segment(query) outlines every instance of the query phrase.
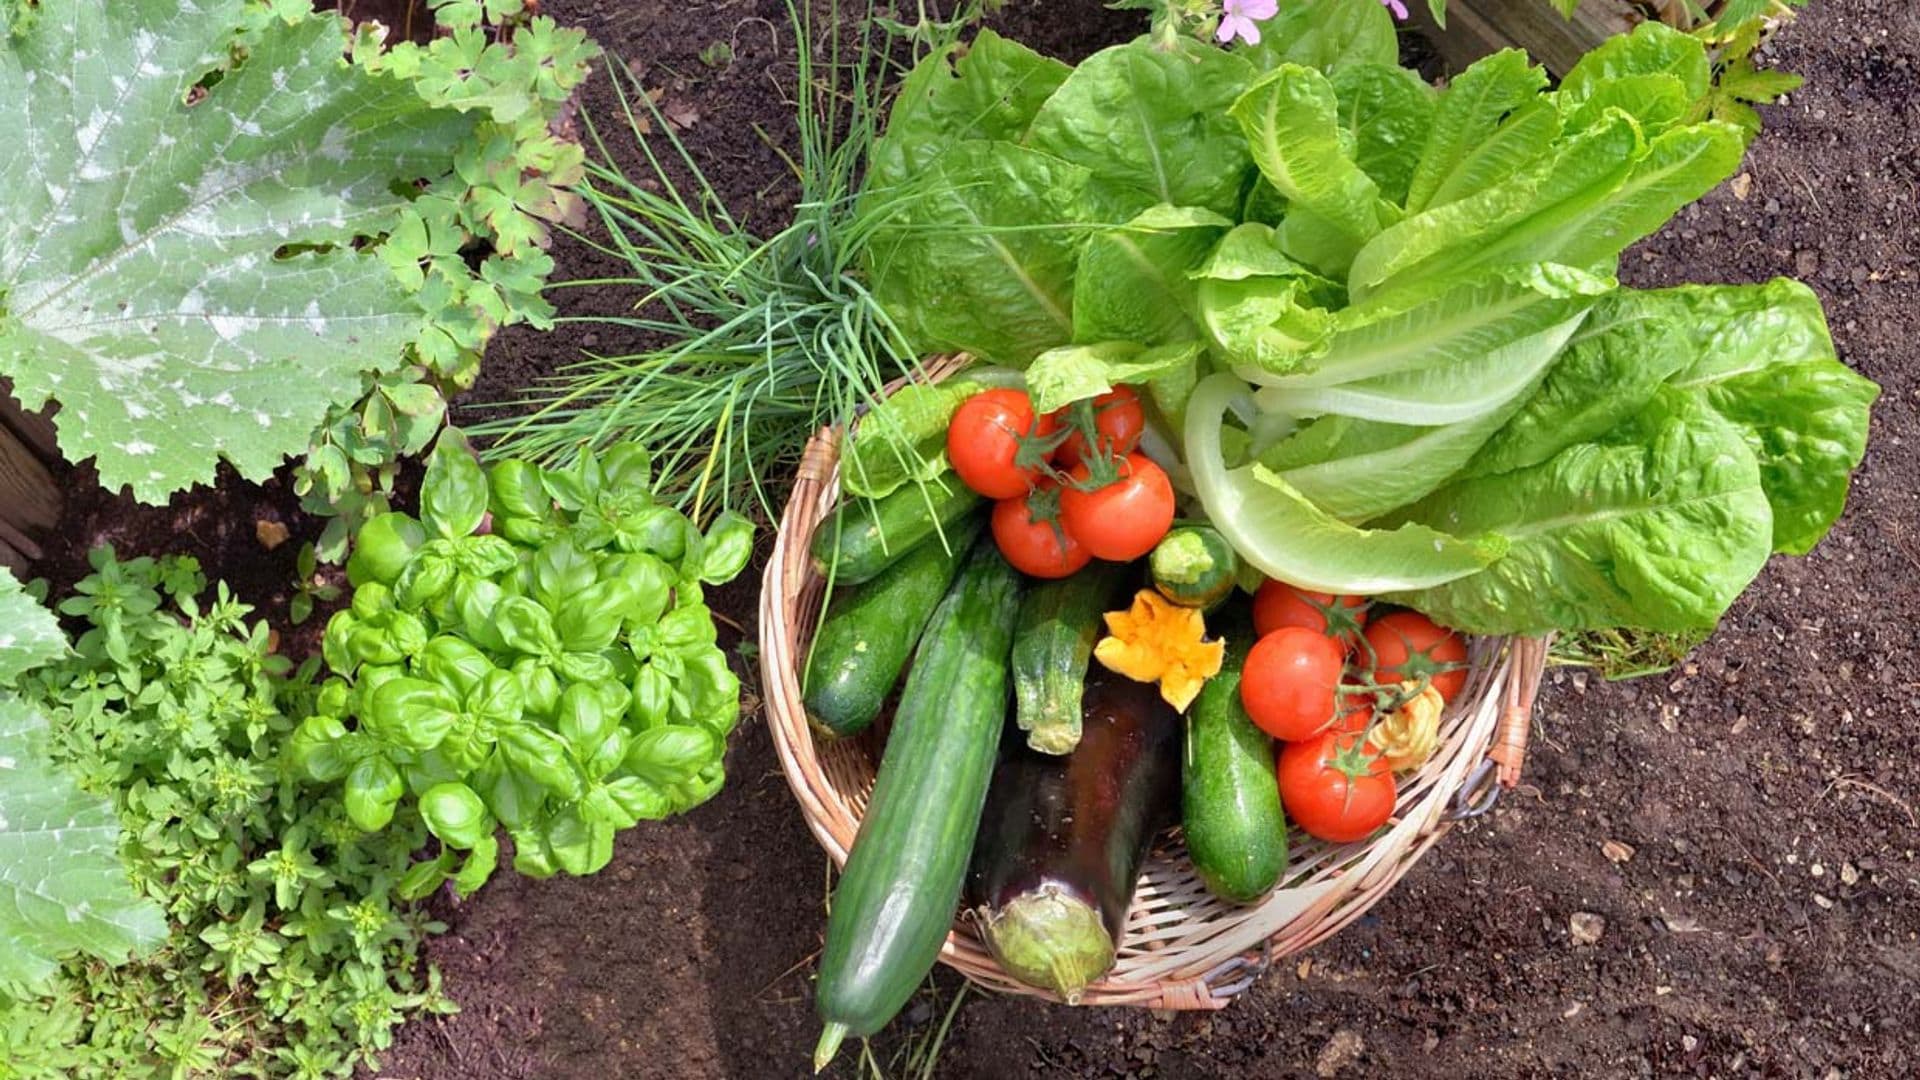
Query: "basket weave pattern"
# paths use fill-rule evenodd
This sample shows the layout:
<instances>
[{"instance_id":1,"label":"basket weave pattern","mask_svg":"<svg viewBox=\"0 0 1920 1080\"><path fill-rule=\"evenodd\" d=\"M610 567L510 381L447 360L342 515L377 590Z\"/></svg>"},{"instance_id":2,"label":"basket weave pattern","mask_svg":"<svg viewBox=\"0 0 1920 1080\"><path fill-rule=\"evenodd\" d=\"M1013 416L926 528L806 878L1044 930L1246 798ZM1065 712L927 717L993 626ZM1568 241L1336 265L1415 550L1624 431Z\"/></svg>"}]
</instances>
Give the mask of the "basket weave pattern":
<instances>
[{"instance_id":1,"label":"basket weave pattern","mask_svg":"<svg viewBox=\"0 0 1920 1080\"><path fill-rule=\"evenodd\" d=\"M1388 827L1365 842L1333 845L1290 831L1288 869L1275 891L1257 905L1233 905L1212 897L1198 877L1176 832L1161 839L1148 858L1112 972L1086 989L1079 1003L1175 1009L1220 1009L1273 960L1319 942L1364 913L1451 827L1457 794L1496 761L1506 787L1516 778L1546 643L1530 639L1475 639L1470 646L1470 681L1442 718L1439 749L1416 773L1400 777L1398 805ZM837 504L838 429L820 431L805 450L763 582L760 616L761 663L767 715L784 772L812 832L837 864L844 864L865 811L881 746L877 733L831 742L817 740L802 706L800 677L826 588L809 555L813 534ZM940 960L992 990L1058 999L1009 977L988 952L964 915L949 933ZM920 377L938 380L964 366L965 357L947 357L929 363Z\"/></svg>"}]
</instances>

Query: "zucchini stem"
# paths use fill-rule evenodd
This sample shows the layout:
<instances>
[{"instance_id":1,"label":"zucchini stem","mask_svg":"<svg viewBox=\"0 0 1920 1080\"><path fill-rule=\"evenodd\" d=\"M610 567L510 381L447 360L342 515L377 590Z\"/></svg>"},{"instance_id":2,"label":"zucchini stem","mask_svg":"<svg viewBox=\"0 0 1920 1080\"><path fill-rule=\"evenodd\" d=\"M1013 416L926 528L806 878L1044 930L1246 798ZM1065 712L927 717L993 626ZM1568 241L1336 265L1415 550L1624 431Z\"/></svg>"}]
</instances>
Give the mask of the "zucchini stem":
<instances>
[{"instance_id":1,"label":"zucchini stem","mask_svg":"<svg viewBox=\"0 0 1920 1080\"><path fill-rule=\"evenodd\" d=\"M850 1030L844 1023L830 1022L825 1024L820 1038L816 1046L813 1057L814 1070L816 1074L824 1070L836 1055L841 1044Z\"/></svg>"}]
</instances>

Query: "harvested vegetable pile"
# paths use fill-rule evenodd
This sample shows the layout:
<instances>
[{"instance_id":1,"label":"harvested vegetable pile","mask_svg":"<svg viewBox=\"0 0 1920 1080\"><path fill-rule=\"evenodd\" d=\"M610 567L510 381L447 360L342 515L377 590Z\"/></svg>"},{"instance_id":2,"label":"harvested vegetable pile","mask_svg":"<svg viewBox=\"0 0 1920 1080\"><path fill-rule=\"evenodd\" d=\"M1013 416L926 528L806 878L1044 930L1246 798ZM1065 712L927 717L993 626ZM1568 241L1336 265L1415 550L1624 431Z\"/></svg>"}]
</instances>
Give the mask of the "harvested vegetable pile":
<instances>
[{"instance_id":1,"label":"harvested vegetable pile","mask_svg":"<svg viewBox=\"0 0 1920 1080\"><path fill-rule=\"evenodd\" d=\"M1166 50L1145 39L1105 50L1073 70L989 33L913 73L878 149L870 194L902 205L870 265L877 293L925 351L960 350L1023 372L1037 409L1051 410L1126 382L1146 384L1152 452L1247 561L1270 576L1322 591L1386 595L1465 631L1502 634L1628 626L1672 631L1712 626L1773 552L1805 553L1832 524L1863 451L1874 385L1837 363L1815 295L1795 282L1646 291L1620 288L1612 275L1620 251L1736 171L1751 130L1722 120L1714 61L1701 40L1652 23L1593 52L1556 88L1517 51L1485 58L1438 91L1396 65L1391 23L1378 6L1355 0L1288 7L1254 48L1228 52L1185 40ZM939 414L931 410L864 429L882 440ZM884 455L862 446L854 466Z\"/></svg>"},{"instance_id":2,"label":"harvested vegetable pile","mask_svg":"<svg viewBox=\"0 0 1920 1080\"><path fill-rule=\"evenodd\" d=\"M1447 709L1469 684L1467 635L1709 630L1774 552L1805 553L1839 516L1878 388L1837 362L1816 297L1797 282L1632 291L1614 277L1619 253L1736 171L1757 124L1723 73L1750 68L1751 36L1712 41L1649 23L1591 53L1556 87L1517 51L1487 57L1438 90L1397 65L1392 22L1372 0L1325 0L1285 8L1250 47L1229 51L1165 33L1100 51L1074 69L991 33L935 53L909 75L874 154L863 199L885 218L868 251L873 293L919 350L974 358L956 377L909 386L860 421L840 463L848 502L813 537L819 571L838 586L809 658L804 703L822 738L849 736L875 721L904 671L905 689L829 925L817 1001L827 1027L815 1060L887 1022L932 964L962 898L1006 974L1071 1001L1112 967L1152 835L1179 819L1199 876L1222 901L1260 903L1285 874L1289 825L1328 844L1366 842L1394 815L1399 775L1432 756ZM1024 732L1027 746L1002 749L1002 729Z\"/></svg>"}]
</instances>

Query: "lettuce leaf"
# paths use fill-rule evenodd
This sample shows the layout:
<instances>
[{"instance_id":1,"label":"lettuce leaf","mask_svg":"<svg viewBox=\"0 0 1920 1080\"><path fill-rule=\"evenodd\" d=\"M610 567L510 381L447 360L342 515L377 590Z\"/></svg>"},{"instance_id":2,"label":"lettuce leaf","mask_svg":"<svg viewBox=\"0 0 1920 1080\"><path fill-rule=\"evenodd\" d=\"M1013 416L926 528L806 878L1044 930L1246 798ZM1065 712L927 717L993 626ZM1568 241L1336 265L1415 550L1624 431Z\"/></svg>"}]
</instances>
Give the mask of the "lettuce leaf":
<instances>
[{"instance_id":1,"label":"lettuce leaf","mask_svg":"<svg viewBox=\"0 0 1920 1080\"><path fill-rule=\"evenodd\" d=\"M877 233L866 255L875 294L920 352L964 351L1011 366L1023 366L1041 351L1072 341L1073 275L1092 225L1114 225L1113 213L1090 189L1092 174L1083 167L1010 143L970 140L957 143L932 160Z\"/></svg>"},{"instance_id":2,"label":"lettuce leaf","mask_svg":"<svg viewBox=\"0 0 1920 1080\"><path fill-rule=\"evenodd\" d=\"M1280 0L1275 17L1263 22L1261 42L1239 50L1261 70L1270 70L1284 63L1294 63L1332 74L1353 64L1397 65L1399 52L1394 21L1382 5L1372 0Z\"/></svg>"},{"instance_id":3,"label":"lettuce leaf","mask_svg":"<svg viewBox=\"0 0 1920 1080\"><path fill-rule=\"evenodd\" d=\"M1252 77L1252 67L1239 56L1183 37L1172 49L1163 49L1145 37L1099 51L1080 64L1041 108L1033 121L1027 145L1087 168L1099 181L1144 191L1153 202L1200 207L1226 214L1236 210L1251 162L1247 146L1226 111Z\"/></svg>"},{"instance_id":4,"label":"lettuce leaf","mask_svg":"<svg viewBox=\"0 0 1920 1080\"><path fill-rule=\"evenodd\" d=\"M1042 353L1026 371L1026 386L1036 412L1050 413L1076 401L1094 398L1122 384L1144 384L1191 370L1203 350L1195 341L1145 348L1130 342L1108 342L1099 344L1066 346Z\"/></svg>"},{"instance_id":5,"label":"lettuce leaf","mask_svg":"<svg viewBox=\"0 0 1920 1080\"><path fill-rule=\"evenodd\" d=\"M1375 182L1382 197L1396 206L1405 200L1431 126L1437 95L1415 72L1397 66L1359 64L1339 68L1332 75L1341 126L1354 137L1354 161Z\"/></svg>"},{"instance_id":6,"label":"lettuce leaf","mask_svg":"<svg viewBox=\"0 0 1920 1080\"><path fill-rule=\"evenodd\" d=\"M1241 128L1262 176L1295 207L1304 208L1337 230L1355 251L1400 216L1398 210L1382 198L1377 183L1352 159L1352 135L1341 128L1339 106L1333 83L1318 70L1288 63L1260 78L1233 102L1231 113Z\"/></svg>"},{"instance_id":7,"label":"lettuce leaf","mask_svg":"<svg viewBox=\"0 0 1920 1080\"><path fill-rule=\"evenodd\" d=\"M1185 451L1195 490L1212 523L1247 562L1267 575L1312 590L1364 595L1432 587L1473 575L1502 557L1507 542L1493 534L1464 539L1422 524L1405 524L1390 530L1360 529L1336 519L1260 463L1229 468L1223 453L1223 425L1227 409L1246 386L1230 375L1218 374L1201 381L1188 404L1184 433Z\"/></svg>"},{"instance_id":8,"label":"lettuce leaf","mask_svg":"<svg viewBox=\"0 0 1920 1080\"><path fill-rule=\"evenodd\" d=\"M1669 385L1693 395L1739 427L1759 464L1762 485L1772 508L1774 550L1804 555L1830 528L1843 509L1851 474L1864 458L1871 408L1880 387L1838 362L1817 296L1802 283L1780 278L1758 286L1688 286L1650 294L1668 305L1671 324L1688 335L1692 363L1672 377Z\"/></svg>"},{"instance_id":9,"label":"lettuce leaf","mask_svg":"<svg viewBox=\"0 0 1920 1080\"><path fill-rule=\"evenodd\" d=\"M1482 634L1539 634L1551 631L1625 627L1670 631L1710 628L1759 572L1772 548L1772 516L1757 463L1740 429L1689 395L1664 387L1630 425L1600 441L1577 444L1528 469L1450 484L1389 521L1462 533L1491 532L1508 539L1506 555L1479 574L1389 596L1457 629Z\"/></svg>"},{"instance_id":10,"label":"lettuce leaf","mask_svg":"<svg viewBox=\"0 0 1920 1080\"><path fill-rule=\"evenodd\" d=\"M1151 207L1123 226L1095 233L1088 241L1077 266L1073 295L1073 339L1079 343L1121 340L1153 345L1192 339L1200 335L1189 314L1195 307L1195 286L1188 276L1234 222L1210 210L1161 204Z\"/></svg>"},{"instance_id":11,"label":"lettuce leaf","mask_svg":"<svg viewBox=\"0 0 1920 1080\"><path fill-rule=\"evenodd\" d=\"M1410 215L1451 200L1439 195L1448 190L1456 197L1489 188L1544 152L1552 137L1558 134L1558 110L1538 99L1549 81L1545 69L1532 65L1524 52L1509 48L1476 61L1452 80L1436 102L1431 131L1410 181L1405 208ZM1543 111L1553 117L1553 132L1536 145L1531 138L1496 137L1496 132L1518 120L1524 107L1533 108L1536 115Z\"/></svg>"},{"instance_id":12,"label":"lettuce leaf","mask_svg":"<svg viewBox=\"0 0 1920 1080\"><path fill-rule=\"evenodd\" d=\"M1071 67L984 28L968 46L950 45L927 57L907 75L894 101L885 131L871 149L867 189L873 193L905 184L954 143L973 139L1020 142L1042 105L1067 78Z\"/></svg>"},{"instance_id":13,"label":"lettuce leaf","mask_svg":"<svg viewBox=\"0 0 1920 1080\"><path fill-rule=\"evenodd\" d=\"M1622 290L1600 299L1585 323L1556 360L1540 388L1460 472L1463 478L1491 475L1538 465L1572 444L1596 439L1639 412L1662 384L1689 362L1690 341L1659 300L1645 292Z\"/></svg>"}]
</instances>

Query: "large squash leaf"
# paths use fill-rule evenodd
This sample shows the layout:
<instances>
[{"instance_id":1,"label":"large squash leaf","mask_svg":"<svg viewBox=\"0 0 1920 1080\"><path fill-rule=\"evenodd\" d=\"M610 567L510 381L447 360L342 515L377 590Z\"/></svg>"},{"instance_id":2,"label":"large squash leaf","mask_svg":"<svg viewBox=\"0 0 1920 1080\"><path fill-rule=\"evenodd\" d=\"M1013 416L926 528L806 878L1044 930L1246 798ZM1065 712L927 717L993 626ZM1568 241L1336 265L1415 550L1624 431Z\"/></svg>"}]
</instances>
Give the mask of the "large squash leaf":
<instances>
[{"instance_id":1,"label":"large squash leaf","mask_svg":"<svg viewBox=\"0 0 1920 1080\"><path fill-rule=\"evenodd\" d=\"M0 996L25 997L36 994L64 956L79 952L113 963L124 962L133 951L150 947L166 937L167 927L162 909L135 893L118 859L119 822L109 801L83 792L70 779L51 768L44 755L45 718L16 696L0 691Z\"/></svg>"},{"instance_id":2,"label":"large squash leaf","mask_svg":"<svg viewBox=\"0 0 1920 1080\"><path fill-rule=\"evenodd\" d=\"M67 648L66 641L53 615L26 595L8 570L0 567L0 686L8 685L21 674L59 657Z\"/></svg>"},{"instance_id":3,"label":"large squash leaf","mask_svg":"<svg viewBox=\"0 0 1920 1080\"><path fill-rule=\"evenodd\" d=\"M0 162L0 369L29 408L57 399L60 445L70 459L97 458L102 481L150 502L213 476L217 458L229 459L243 476L262 479L289 454L303 449L330 406L358 396L363 372L392 366L417 333L423 311L377 259L354 242L386 231L413 180L443 173L472 121L429 105L399 77L370 75L345 63L343 33L331 14L266 25L241 60L230 59L244 0L209 0L197 6L166 0L47 0L0 42L0 130L9 134Z\"/></svg>"}]
</instances>

